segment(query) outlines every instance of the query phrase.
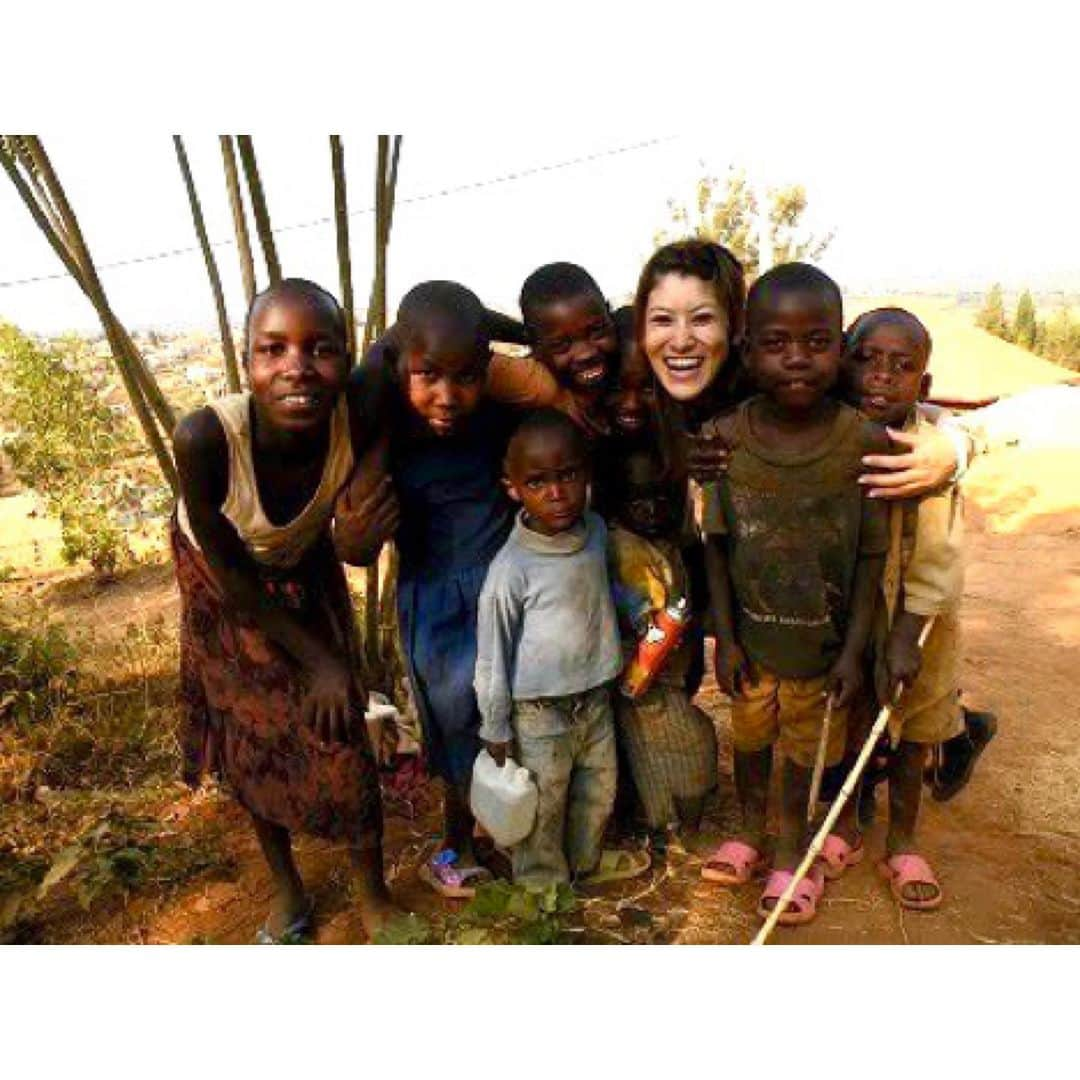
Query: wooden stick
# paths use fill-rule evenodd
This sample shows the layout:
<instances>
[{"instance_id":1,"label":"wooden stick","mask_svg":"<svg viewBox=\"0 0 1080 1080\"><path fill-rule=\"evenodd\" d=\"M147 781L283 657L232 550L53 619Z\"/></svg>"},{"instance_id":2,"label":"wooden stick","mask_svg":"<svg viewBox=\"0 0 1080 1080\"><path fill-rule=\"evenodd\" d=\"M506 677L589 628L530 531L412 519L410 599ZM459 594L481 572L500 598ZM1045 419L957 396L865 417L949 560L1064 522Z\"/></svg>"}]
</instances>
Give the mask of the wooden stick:
<instances>
[{"instance_id":1,"label":"wooden stick","mask_svg":"<svg viewBox=\"0 0 1080 1080\"><path fill-rule=\"evenodd\" d=\"M81 269L86 291L102 318L108 317L120 325L113 315L79 224L39 136L26 136L26 143L43 185L49 193L65 229L62 239L66 242L71 256ZM175 414L139 352L127 338L127 354L134 375L143 390L147 401L165 432L171 435L176 423Z\"/></svg>"},{"instance_id":2,"label":"wooden stick","mask_svg":"<svg viewBox=\"0 0 1080 1080\"><path fill-rule=\"evenodd\" d=\"M342 307L346 316L347 343L351 364L356 362L356 333L349 238L346 181L342 141L339 135L330 135L331 161L334 191L336 237Z\"/></svg>"},{"instance_id":3,"label":"wooden stick","mask_svg":"<svg viewBox=\"0 0 1080 1080\"><path fill-rule=\"evenodd\" d=\"M230 393L239 393L241 388L237 361L220 278L207 233L204 219L186 152L180 135L174 135L174 145L188 197L196 232L202 252L215 304L221 338L227 386Z\"/></svg>"},{"instance_id":4,"label":"wooden stick","mask_svg":"<svg viewBox=\"0 0 1080 1080\"><path fill-rule=\"evenodd\" d=\"M256 228L264 254L270 285L277 285L281 280L281 270L270 222L266 200L259 173L252 140L250 135L236 135L237 144L248 185L248 190L256 224Z\"/></svg>"},{"instance_id":5,"label":"wooden stick","mask_svg":"<svg viewBox=\"0 0 1080 1080\"><path fill-rule=\"evenodd\" d=\"M779 919L790 903L799 884L809 871L837 819L852 794L878 740L885 729L906 688L900 683L893 694L892 698L880 711L839 794L788 885L751 944L764 945ZM926 643L935 620L932 616L924 625L918 639L920 651Z\"/></svg>"},{"instance_id":6,"label":"wooden stick","mask_svg":"<svg viewBox=\"0 0 1080 1080\"><path fill-rule=\"evenodd\" d=\"M826 752L830 730L834 703L833 696L830 692L827 696L824 717L816 751L807 810L807 823L812 822L820 792L824 769Z\"/></svg>"},{"instance_id":7,"label":"wooden stick","mask_svg":"<svg viewBox=\"0 0 1080 1080\"><path fill-rule=\"evenodd\" d=\"M226 182L232 213L241 273L247 309L251 307L256 291L254 264L232 139L230 135L220 135L219 139L222 153Z\"/></svg>"}]
</instances>

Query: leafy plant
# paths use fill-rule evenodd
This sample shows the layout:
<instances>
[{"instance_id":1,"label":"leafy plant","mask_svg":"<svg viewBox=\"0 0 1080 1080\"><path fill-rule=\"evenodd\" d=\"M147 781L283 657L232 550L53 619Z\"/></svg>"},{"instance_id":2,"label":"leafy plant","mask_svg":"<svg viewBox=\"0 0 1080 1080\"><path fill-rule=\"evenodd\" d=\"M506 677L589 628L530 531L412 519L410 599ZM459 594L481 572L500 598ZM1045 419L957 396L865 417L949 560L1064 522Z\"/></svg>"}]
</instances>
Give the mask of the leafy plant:
<instances>
[{"instance_id":1,"label":"leafy plant","mask_svg":"<svg viewBox=\"0 0 1080 1080\"><path fill-rule=\"evenodd\" d=\"M72 336L48 346L43 346L11 326L0 325L0 363L5 418L17 434L5 444L18 478L44 498L48 512L60 520L63 558L70 563L86 559L97 573L109 577L132 554L125 529L142 514L161 511L165 503L165 489L147 459L141 455L130 421L113 413L103 399L107 387L86 342Z\"/></svg>"},{"instance_id":2,"label":"leafy plant","mask_svg":"<svg viewBox=\"0 0 1080 1080\"><path fill-rule=\"evenodd\" d=\"M469 945L494 944L556 944L565 939L565 917L575 910L577 902L572 889L565 884L551 885L541 891L503 881L493 881L479 886L474 897L459 915L448 918L442 926L436 926L422 916L411 914L392 920L376 937L377 944L446 944Z\"/></svg>"},{"instance_id":3,"label":"leafy plant","mask_svg":"<svg viewBox=\"0 0 1080 1080\"><path fill-rule=\"evenodd\" d=\"M41 618L32 616L21 618L0 607L0 722L11 719L22 724L40 720L70 696L75 686L75 648L62 628Z\"/></svg>"}]
</instances>

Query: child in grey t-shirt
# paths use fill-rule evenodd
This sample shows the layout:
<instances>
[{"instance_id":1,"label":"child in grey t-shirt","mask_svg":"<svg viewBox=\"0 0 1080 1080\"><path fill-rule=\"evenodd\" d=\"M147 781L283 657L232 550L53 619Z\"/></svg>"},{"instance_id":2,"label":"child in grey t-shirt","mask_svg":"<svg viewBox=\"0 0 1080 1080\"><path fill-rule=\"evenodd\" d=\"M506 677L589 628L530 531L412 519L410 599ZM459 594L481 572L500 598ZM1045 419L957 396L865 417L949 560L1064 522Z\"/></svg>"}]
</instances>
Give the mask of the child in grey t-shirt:
<instances>
[{"instance_id":1,"label":"child in grey t-shirt","mask_svg":"<svg viewBox=\"0 0 1080 1080\"><path fill-rule=\"evenodd\" d=\"M533 774L539 793L537 820L531 835L513 850L514 880L535 887L587 877L596 872L602 860L602 837L615 797L616 761L610 687L623 663L607 568L607 530L601 518L585 509L589 472L585 439L570 419L556 410L546 408L528 416L509 443L505 464L507 491L523 506L509 538L491 564L480 598L478 618L478 655L475 683L482 720L480 735L492 757L501 764L513 742L519 762ZM604 857L604 877L629 876L648 867L640 853Z\"/></svg>"}]
</instances>

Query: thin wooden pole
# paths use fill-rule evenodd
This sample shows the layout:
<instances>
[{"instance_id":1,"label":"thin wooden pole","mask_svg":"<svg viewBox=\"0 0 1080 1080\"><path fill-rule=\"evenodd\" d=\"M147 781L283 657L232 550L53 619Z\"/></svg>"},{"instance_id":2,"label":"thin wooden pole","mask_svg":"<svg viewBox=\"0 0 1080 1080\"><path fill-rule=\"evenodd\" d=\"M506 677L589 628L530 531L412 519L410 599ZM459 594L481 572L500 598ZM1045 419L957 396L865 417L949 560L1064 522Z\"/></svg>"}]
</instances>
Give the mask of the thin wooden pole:
<instances>
[{"instance_id":1,"label":"thin wooden pole","mask_svg":"<svg viewBox=\"0 0 1080 1080\"><path fill-rule=\"evenodd\" d=\"M220 135L219 139L222 153L226 182L232 213L241 273L247 309L251 307L256 291L254 264L232 138L228 135Z\"/></svg>"},{"instance_id":2,"label":"thin wooden pole","mask_svg":"<svg viewBox=\"0 0 1080 1080\"><path fill-rule=\"evenodd\" d=\"M342 307L346 318L347 343L351 364L356 361L356 331L349 236L346 180L342 142L339 135L330 135L331 162L334 190L336 239Z\"/></svg>"},{"instance_id":3,"label":"thin wooden pole","mask_svg":"<svg viewBox=\"0 0 1080 1080\"><path fill-rule=\"evenodd\" d=\"M375 184L374 273L365 326L364 341L364 350L385 330L386 312L385 292L386 248L388 233L385 224L387 201L387 172L389 137L381 134L378 138Z\"/></svg>"},{"instance_id":4,"label":"thin wooden pole","mask_svg":"<svg viewBox=\"0 0 1080 1080\"><path fill-rule=\"evenodd\" d=\"M894 692L892 699L881 709L857 758L837 797L789 883L753 941L751 945L763 945L789 905L799 884L813 865L842 810L853 794L857 783L878 740L884 731L906 688L900 683ZM935 620L932 616L923 626L918 639L918 649L922 649L927 641Z\"/></svg>"},{"instance_id":5,"label":"thin wooden pole","mask_svg":"<svg viewBox=\"0 0 1080 1080\"><path fill-rule=\"evenodd\" d=\"M101 296L95 294L85 276L84 272L66 243L66 237L54 228L54 221L38 203L30 187L19 172L15 158L0 146L0 160L33 218L69 273L90 301L98 315L110 344L110 348L136 417L166 479L175 494L178 489L178 480L174 464L146 400L143 390L132 370L126 344L119 332L121 328Z\"/></svg>"},{"instance_id":6,"label":"thin wooden pole","mask_svg":"<svg viewBox=\"0 0 1080 1080\"><path fill-rule=\"evenodd\" d=\"M245 174L257 231L265 258L270 285L277 285L281 280L281 269L273 237L264 191L262 186L251 135L236 135L237 144Z\"/></svg>"},{"instance_id":7,"label":"thin wooden pole","mask_svg":"<svg viewBox=\"0 0 1080 1080\"><path fill-rule=\"evenodd\" d=\"M105 313L119 325L113 316L106 296L76 217L40 140L37 136L26 136L27 144L40 178L52 199L64 226L63 237L75 261L82 270L88 293L98 310ZM171 434L176 422L176 416L142 357L131 341L127 337L127 354L132 366L132 372L142 388L148 403L166 433Z\"/></svg>"},{"instance_id":8,"label":"thin wooden pole","mask_svg":"<svg viewBox=\"0 0 1080 1080\"><path fill-rule=\"evenodd\" d=\"M227 385L230 393L239 393L241 388L236 355L220 278L207 233L204 219L186 152L180 135L173 135L174 145L189 201L196 233L200 244L214 300L219 326Z\"/></svg>"}]
</instances>

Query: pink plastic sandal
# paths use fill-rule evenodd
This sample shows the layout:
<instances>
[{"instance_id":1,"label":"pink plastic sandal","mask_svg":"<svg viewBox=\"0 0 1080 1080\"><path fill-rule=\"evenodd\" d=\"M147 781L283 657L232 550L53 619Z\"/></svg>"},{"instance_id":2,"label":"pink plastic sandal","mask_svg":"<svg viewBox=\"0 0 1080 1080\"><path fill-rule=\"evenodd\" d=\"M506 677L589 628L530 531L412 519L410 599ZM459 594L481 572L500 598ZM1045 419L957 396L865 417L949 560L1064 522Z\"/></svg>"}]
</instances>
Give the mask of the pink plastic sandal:
<instances>
[{"instance_id":1,"label":"pink plastic sandal","mask_svg":"<svg viewBox=\"0 0 1080 1080\"><path fill-rule=\"evenodd\" d=\"M762 854L752 846L740 840L727 840L720 845L706 860L702 867L701 877L705 880L732 887L741 886L750 881L755 871L763 865L764 859Z\"/></svg>"},{"instance_id":2,"label":"pink plastic sandal","mask_svg":"<svg viewBox=\"0 0 1080 1080\"><path fill-rule=\"evenodd\" d=\"M816 906L824 891L824 880L823 867L816 861L808 873L799 883L787 907L777 920L780 925L801 925L812 921L816 914ZM758 914L764 920L770 917L772 908L778 903L794 875L793 871L775 869L769 876L758 905ZM766 906L766 901L772 901L771 907Z\"/></svg>"},{"instance_id":3,"label":"pink plastic sandal","mask_svg":"<svg viewBox=\"0 0 1080 1080\"><path fill-rule=\"evenodd\" d=\"M920 855L911 853L896 855L878 864L879 873L889 884L891 892L898 903L906 909L927 911L936 909L941 905L943 898L943 891L929 863ZM904 891L905 887L914 884L932 885L937 891L936 895L928 899L916 899L905 895Z\"/></svg>"},{"instance_id":4,"label":"pink plastic sandal","mask_svg":"<svg viewBox=\"0 0 1080 1080\"><path fill-rule=\"evenodd\" d=\"M839 834L829 834L826 839L818 856L824 862L824 877L829 880L837 880L850 868L860 863L866 854L861 836L854 845L848 844Z\"/></svg>"}]
</instances>

